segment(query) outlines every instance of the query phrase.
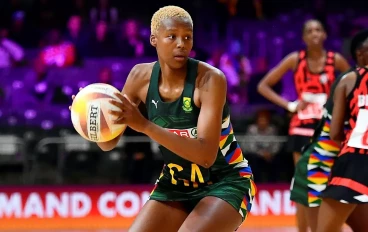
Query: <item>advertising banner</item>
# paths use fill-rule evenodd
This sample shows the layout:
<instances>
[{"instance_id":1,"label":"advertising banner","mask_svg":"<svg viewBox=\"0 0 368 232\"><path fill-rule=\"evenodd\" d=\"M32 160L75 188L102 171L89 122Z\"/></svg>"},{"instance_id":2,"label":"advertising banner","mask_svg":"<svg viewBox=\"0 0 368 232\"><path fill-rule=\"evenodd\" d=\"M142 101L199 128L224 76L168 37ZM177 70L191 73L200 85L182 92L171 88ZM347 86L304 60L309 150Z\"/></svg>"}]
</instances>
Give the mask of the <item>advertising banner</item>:
<instances>
[{"instance_id":1,"label":"advertising banner","mask_svg":"<svg viewBox=\"0 0 368 232\"><path fill-rule=\"evenodd\" d=\"M123 228L128 228L142 207L148 199L152 186L127 185L129 186L61 186L29 187L0 187L0 230L19 229L95 229L102 228L106 229ZM252 227L291 226L295 225L295 206L289 199L290 194L289 185L283 184L270 185L257 185L258 191L255 199L253 203L252 211L245 222L241 227Z\"/></svg>"}]
</instances>

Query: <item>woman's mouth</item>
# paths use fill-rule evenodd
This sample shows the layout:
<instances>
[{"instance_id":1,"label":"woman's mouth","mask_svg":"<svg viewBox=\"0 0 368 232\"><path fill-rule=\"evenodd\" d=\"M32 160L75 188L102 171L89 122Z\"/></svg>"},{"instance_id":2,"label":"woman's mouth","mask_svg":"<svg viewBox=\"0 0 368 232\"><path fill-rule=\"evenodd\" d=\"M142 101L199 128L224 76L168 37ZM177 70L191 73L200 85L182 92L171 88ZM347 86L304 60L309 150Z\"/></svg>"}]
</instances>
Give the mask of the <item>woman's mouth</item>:
<instances>
[{"instance_id":1,"label":"woman's mouth","mask_svg":"<svg viewBox=\"0 0 368 232\"><path fill-rule=\"evenodd\" d=\"M186 58L186 56L185 56L177 55L179 56L174 56L174 59L177 61L184 61Z\"/></svg>"}]
</instances>

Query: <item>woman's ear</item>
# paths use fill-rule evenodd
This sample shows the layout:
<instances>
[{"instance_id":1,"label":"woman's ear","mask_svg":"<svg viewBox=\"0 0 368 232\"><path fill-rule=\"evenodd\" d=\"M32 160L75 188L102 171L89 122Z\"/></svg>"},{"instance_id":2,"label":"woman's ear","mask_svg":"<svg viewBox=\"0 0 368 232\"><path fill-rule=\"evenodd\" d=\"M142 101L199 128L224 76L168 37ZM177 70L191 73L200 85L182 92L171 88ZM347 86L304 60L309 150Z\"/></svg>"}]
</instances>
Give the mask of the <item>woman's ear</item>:
<instances>
[{"instance_id":1,"label":"woman's ear","mask_svg":"<svg viewBox=\"0 0 368 232\"><path fill-rule=\"evenodd\" d=\"M154 47L158 46L157 45L157 39L155 35L151 34L150 37L150 44Z\"/></svg>"}]
</instances>

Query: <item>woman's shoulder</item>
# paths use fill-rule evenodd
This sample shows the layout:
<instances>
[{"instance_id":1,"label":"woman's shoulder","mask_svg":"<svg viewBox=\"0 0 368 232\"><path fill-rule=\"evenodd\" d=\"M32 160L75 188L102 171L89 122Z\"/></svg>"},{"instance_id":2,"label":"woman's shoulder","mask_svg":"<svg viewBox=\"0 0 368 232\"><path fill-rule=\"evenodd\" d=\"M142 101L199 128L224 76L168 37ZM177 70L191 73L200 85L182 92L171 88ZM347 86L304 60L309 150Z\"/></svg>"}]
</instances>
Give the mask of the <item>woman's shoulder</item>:
<instances>
[{"instance_id":1,"label":"woman's shoulder","mask_svg":"<svg viewBox=\"0 0 368 232\"><path fill-rule=\"evenodd\" d=\"M198 76L198 82L204 84L210 81L213 81L217 83L224 83L226 88L226 78L223 72L217 68L205 62L201 61L199 61L198 68L198 73L197 78Z\"/></svg>"},{"instance_id":2,"label":"woman's shoulder","mask_svg":"<svg viewBox=\"0 0 368 232\"><path fill-rule=\"evenodd\" d=\"M129 79L130 78L135 81L149 81L151 76L153 67L155 63L156 62L152 62L150 63L139 63L134 66L131 70L129 75Z\"/></svg>"}]
</instances>

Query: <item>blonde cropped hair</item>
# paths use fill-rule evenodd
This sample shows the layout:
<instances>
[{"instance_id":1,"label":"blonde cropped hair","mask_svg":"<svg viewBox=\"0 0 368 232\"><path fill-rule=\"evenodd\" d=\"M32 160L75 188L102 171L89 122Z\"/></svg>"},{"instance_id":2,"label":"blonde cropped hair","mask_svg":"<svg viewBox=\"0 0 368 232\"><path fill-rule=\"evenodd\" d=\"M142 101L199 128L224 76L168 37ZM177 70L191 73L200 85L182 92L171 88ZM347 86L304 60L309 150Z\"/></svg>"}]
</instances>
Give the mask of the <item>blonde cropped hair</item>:
<instances>
[{"instance_id":1,"label":"blonde cropped hair","mask_svg":"<svg viewBox=\"0 0 368 232\"><path fill-rule=\"evenodd\" d=\"M158 30L160 26L162 21L169 18L173 18L176 17L181 18L188 19L192 25L193 27L193 22L191 17L189 13L187 11L180 7L174 6L166 6L161 8L153 14L151 21L151 34L155 34Z\"/></svg>"}]
</instances>

